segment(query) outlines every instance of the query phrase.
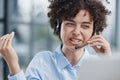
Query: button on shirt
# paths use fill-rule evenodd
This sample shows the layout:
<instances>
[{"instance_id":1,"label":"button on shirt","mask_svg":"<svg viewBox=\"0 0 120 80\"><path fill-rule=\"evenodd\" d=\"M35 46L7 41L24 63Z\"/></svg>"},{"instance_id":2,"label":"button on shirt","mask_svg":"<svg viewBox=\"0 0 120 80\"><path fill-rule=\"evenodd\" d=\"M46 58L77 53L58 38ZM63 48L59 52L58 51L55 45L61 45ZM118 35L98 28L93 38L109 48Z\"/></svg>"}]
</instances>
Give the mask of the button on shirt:
<instances>
[{"instance_id":1,"label":"button on shirt","mask_svg":"<svg viewBox=\"0 0 120 80\"><path fill-rule=\"evenodd\" d=\"M77 76L77 74L76 74L78 69L79 69L82 59L83 61L86 57L87 58L90 56L87 50L85 48L85 50L84 54L80 60L77 65L73 66L71 65L65 56L64 56L62 51L61 50L61 46L59 46L54 52L46 51L38 53L32 60L29 65L27 69L26 68L26 72L25 75L23 71L21 71L18 73L12 76L8 75L8 79L11 80L76 80Z\"/></svg>"}]
</instances>

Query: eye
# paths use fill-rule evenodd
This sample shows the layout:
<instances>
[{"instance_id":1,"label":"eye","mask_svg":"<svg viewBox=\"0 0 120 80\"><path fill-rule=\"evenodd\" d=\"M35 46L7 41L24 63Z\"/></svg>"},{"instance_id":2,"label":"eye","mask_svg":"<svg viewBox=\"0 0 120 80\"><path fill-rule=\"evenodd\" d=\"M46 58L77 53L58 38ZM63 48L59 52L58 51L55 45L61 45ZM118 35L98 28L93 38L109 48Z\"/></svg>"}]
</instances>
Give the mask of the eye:
<instances>
[{"instance_id":1,"label":"eye","mask_svg":"<svg viewBox=\"0 0 120 80\"><path fill-rule=\"evenodd\" d=\"M86 29L90 28L90 26L86 24L83 25L82 26L81 24L82 28Z\"/></svg>"},{"instance_id":2,"label":"eye","mask_svg":"<svg viewBox=\"0 0 120 80\"><path fill-rule=\"evenodd\" d=\"M75 23L71 22L66 22L66 24L65 25L69 27L74 27L75 25Z\"/></svg>"}]
</instances>

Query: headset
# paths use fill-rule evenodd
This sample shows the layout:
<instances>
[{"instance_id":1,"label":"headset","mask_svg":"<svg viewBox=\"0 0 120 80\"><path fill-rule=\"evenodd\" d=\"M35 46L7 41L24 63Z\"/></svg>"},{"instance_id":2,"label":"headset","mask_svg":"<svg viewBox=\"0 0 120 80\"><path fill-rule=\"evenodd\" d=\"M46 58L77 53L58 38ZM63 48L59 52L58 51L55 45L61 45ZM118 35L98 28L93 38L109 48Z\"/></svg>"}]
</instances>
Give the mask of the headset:
<instances>
[{"instance_id":1,"label":"headset","mask_svg":"<svg viewBox=\"0 0 120 80\"><path fill-rule=\"evenodd\" d=\"M57 21L57 26L55 28L55 32L53 32L57 35L61 34L60 33L60 29L61 27L60 28L61 25L58 19Z\"/></svg>"},{"instance_id":2,"label":"headset","mask_svg":"<svg viewBox=\"0 0 120 80\"><path fill-rule=\"evenodd\" d=\"M60 30L61 26L60 28L61 25L58 19L57 21L57 25L55 29L55 33L56 35L60 35ZM99 35L100 33L101 32L97 32L96 29L96 27L93 31L93 33L91 37L95 35ZM77 46L75 46L75 49L78 49L83 47L89 44L87 43L85 43L85 44Z\"/></svg>"}]
</instances>

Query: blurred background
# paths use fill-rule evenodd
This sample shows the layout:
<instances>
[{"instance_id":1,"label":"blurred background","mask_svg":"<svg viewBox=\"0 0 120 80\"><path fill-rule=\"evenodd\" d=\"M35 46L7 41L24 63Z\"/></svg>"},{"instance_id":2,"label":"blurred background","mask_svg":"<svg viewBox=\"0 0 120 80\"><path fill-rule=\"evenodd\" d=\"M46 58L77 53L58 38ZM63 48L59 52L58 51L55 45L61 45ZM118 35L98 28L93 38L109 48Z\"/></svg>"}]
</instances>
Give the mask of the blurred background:
<instances>
[{"instance_id":1,"label":"blurred background","mask_svg":"<svg viewBox=\"0 0 120 80\"><path fill-rule=\"evenodd\" d=\"M0 0L0 37L5 34L10 33L13 31L15 32L15 36L13 42L13 46L17 53L19 57L19 62L22 69L25 70L34 55L40 51L48 50L53 51L58 46L60 42L58 38L59 37L54 36L53 33L53 32L50 27L47 15L49 2L47 1L49 0ZM108 26L102 34L106 39L110 42L113 54L115 54L120 53L119 48L120 50L120 15L119 17L120 11L120 0L107 0L111 3L109 4L108 4L103 0L103 2L108 9L112 11L111 15L106 18L108 18L107 20ZM9 71L5 62L0 55L0 80L7 80L7 76L9 73ZM91 51L92 53L92 49L88 49Z\"/></svg>"}]
</instances>

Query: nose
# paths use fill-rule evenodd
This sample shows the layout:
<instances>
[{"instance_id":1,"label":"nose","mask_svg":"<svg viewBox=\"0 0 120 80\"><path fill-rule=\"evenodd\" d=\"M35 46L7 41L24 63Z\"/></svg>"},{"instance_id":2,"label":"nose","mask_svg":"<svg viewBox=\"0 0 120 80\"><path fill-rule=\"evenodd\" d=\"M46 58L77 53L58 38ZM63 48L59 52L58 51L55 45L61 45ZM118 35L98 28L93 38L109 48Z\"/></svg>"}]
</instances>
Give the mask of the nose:
<instances>
[{"instance_id":1,"label":"nose","mask_svg":"<svg viewBox=\"0 0 120 80\"><path fill-rule=\"evenodd\" d=\"M81 32L80 30L80 26L76 26L73 31L73 35L75 36L79 36Z\"/></svg>"}]
</instances>

